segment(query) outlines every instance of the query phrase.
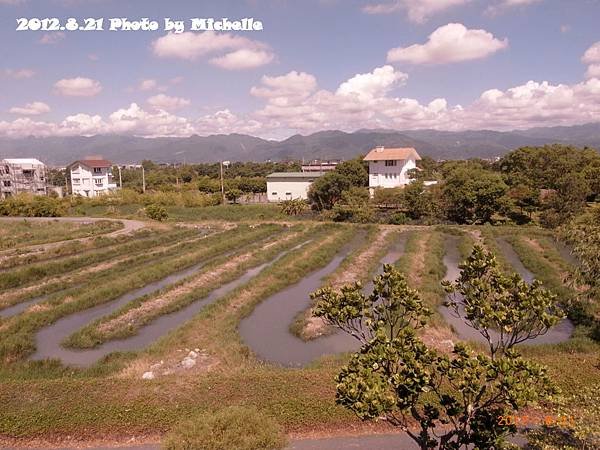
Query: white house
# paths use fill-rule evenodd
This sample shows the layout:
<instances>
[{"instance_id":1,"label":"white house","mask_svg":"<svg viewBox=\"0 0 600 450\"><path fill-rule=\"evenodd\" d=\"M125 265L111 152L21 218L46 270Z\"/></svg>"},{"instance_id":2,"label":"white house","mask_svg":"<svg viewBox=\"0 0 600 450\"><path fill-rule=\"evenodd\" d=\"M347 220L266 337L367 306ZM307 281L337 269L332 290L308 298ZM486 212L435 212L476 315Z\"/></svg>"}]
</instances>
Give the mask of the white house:
<instances>
[{"instance_id":1,"label":"white house","mask_svg":"<svg viewBox=\"0 0 600 450\"><path fill-rule=\"evenodd\" d=\"M87 158L85 159L76 161L69 165L71 180L71 191L73 195L78 195L86 197L93 197L107 193L118 188L113 179L112 172L113 163L109 161L99 158Z\"/></svg>"},{"instance_id":2,"label":"white house","mask_svg":"<svg viewBox=\"0 0 600 450\"><path fill-rule=\"evenodd\" d=\"M281 172L277 173L273 173L267 176L267 198L269 202L280 202L285 200L300 199L307 199L309 188L313 181L321 175L320 173L300 172Z\"/></svg>"},{"instance_id":3,"label":"white house","mask_svg":"<svg viewBox=\"0 0 600 450\"><path fill-rule=\"evenodd\" d=\"M408 172L416 167L416 161L422 159L414 148L393 148L377 147L368 153L364 160L369 162L369 186L371 193L376 188L394 188L403 186L409 184L412 180Z\"/></svg>"},{"instance_id":4,"label":"white house","mask_svg":"<svg viewBox=\"0 0 600 450\"><path fill-rule=\"evenodd\" d=\"M5 198L23 193L30 193L36 195L47 195L46 166L39 160L32 158L12 158L10 159L4 159L0 161L0 199Z\"/></svg>"}]
</instances>

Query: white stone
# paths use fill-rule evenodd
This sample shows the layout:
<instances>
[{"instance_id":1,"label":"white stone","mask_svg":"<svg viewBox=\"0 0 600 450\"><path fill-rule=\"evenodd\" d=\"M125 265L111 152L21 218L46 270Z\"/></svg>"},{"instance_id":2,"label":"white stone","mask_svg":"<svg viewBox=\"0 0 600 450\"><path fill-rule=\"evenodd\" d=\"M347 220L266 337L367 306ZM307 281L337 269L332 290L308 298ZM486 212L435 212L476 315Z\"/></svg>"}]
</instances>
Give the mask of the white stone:
<instances>
[{"instance_id":1,"label":"white stone","mask_svg":"<svg viewBox=\"0 0 600 450\"><path fill-rule=\"evenodd\" d=\"M196 359L198 357L198 353L194 351L190 351L188 355L189 358Z\"/></svg>"},{"instance_id":2,"label":"white stone","mask_svg":"<svg viewBox=\"0 0 600 450\"><path fill-rule=\"evenodd\" d=\"M195 360L189 357L187 357L183 359L181 363L182 367L186 369L189 369L195 366L196 362Z\"/></svg>"},{"instance_id":3,"label":"white stone","mask_svg":"<svg viewBox=\"0 0 600 450\"><path fill-rule=\"evenodd\" d=\"M150 380L155 379L155 375L154 372L150 371L149 372L145 372L142 376L142 379L146 380Z\"/></svg>"}]
</instances>

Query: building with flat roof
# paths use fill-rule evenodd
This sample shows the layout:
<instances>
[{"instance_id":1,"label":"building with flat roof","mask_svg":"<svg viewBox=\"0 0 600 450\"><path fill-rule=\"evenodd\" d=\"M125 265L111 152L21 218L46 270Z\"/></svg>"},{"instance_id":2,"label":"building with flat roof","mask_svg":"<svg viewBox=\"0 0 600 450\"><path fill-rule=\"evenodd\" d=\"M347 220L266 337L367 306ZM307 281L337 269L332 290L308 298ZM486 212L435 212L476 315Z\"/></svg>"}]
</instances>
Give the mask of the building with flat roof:
<instances>
[{"instance_id":1,"label":"building with flat roof","mask_svg":"<svg viewBox=\"0 0 600 450\"><path fill-rule=\"evenodd\" d=\"M269 202L279 202L287 200L300 199L307 199L309 187L313 183L315 179L322 175L321 173L299 172L280 172L267 175L267 198Z\"/></svg>"},{"instance_id":2,"label":"building with flat roof","mask_svg":"<svg viewBox=\"0 0 600 450\"><path fill-rule=\"evenodd\" d=\"M0 161L0 199L2 199L24 193L28 193L36 195L47 195L46 165L35 158L8 158Z\"/></svg>"}]
</instances>

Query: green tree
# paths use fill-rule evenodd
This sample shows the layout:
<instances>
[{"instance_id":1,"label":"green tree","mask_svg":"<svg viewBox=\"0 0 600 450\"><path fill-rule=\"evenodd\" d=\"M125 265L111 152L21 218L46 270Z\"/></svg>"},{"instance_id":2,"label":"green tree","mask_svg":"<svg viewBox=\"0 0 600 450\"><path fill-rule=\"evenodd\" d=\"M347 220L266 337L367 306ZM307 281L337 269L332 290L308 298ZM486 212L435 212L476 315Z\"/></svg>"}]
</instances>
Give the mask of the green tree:
<instances>
[{"instance_id":1,"label":"green tree","mask_svg":"<svg viewBox=\"0 0 600 450\"><path fill-rule=\"evenodd\" d=\"M465 167L458 167L449 174L442 188L442 196L445 206L446 214L449 219L459 223L475 224L489 222L495 213L502 212L505 208L503 198L508 188L499 174L481 169L469 169Z\"/></svg>"},{"instance_id":2,"label":"green tree","mask_svg":"<svg viewBox=\"0 0 600 450\"><path fill-rule=\"evenodd\" d=\"M160 221L164 221L168 219L168 213L166 209L162 206L157 204L149 204L145 209L146 215L150 218L154 220Z\"/></svg>"},{"instance_id":3,"label":"green tree","mask_svg":"<svg viewBox=\"0 0 600 450\"><path fill-rule=\"evenodd\" d=\"M369 193L366 188L358 187L352 187L342 193L340 201L336 203L333 207L331 216L334 221L343 221L359 223L367 223L373 221L374 212L369 203Z\"/></svg>"},{"instance_id":4,"label":"green tree","mask_svg":"<svg viewBox=\"0 0 600 450\"><path fill-rule=\"evenodd\" d=\"M308 192L308 199L313 209L320 211L331 209L335 203L341 199L343 192L351 187L350 180L345 176L334 170L316 179L311 185Z\"/></svg>"},{"instance_id":5,"label":"green tree","mask_svg":"<svg viewBox=\"0 0 600 450\"><path fill-rule=\"evenodd\" d=\"M496 340L491 336L489 354L474 354L461 344L455 345L452 355L441 354L424 344L417 335L417 331L425 326L431 313L417 292L409 287L403 275L391 265L385 265L383 274L375 278L373 293L366 296L360 283L342 287L340 291L324 288L311 295L316 302L315 314L355 337L363 345L336 378L336 401L352 411L363 420L383 419L406 432L422 449L501 448L505 437L516 428L500 420L501 416L513 413L531 402L554 392L544 367L523 359L513 346L522 339L543 332L563 316L553 313L556 297L536 284L530 286L514 277L506 277L501 273L493 256L477 248L462 268L461 278L454 284L446 284L447 291L464 295L466 305L483 307L477 313L469 309L470 324L482 334L492 336L490 326L501 326L508 330L523 325L532 333L511 333L518 338ZM505 308L495 308L498 301L516 310L506 314ZM416 421L418 430L412 425Z\"/></svg>"},{"instance_id":6,"label":"green tree","mask_svg":"<svg viewBox=\"0 0 600 450\"><path fill-rule=\"evenodd\" d=\"M235 188L229 190L225 192L225 196L227 200L234 203L235 204L239 198L244 194L241 190Z\"/></svg>"}]
</instances>

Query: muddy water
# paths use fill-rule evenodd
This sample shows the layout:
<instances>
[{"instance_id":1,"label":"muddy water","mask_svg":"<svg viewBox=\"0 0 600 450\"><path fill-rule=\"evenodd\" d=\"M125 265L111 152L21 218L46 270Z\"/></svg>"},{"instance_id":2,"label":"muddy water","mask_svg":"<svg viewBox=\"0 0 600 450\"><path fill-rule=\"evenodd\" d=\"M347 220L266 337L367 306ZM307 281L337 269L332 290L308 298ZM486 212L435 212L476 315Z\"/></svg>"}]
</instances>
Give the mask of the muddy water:
<instances>
[{"instance_id":1,"label":"muddy water","mask_svg":"<svg viewBox=\"0 0 600 450\"><path fill-rule=\"evenodd\" d=\"M345 333L341 332L325 336L306 342L291 333L289 327L295 318L310 306L310 294L321 287L324 278L332 273L341 263L353 248L353 242L344 248L324 267L313 272L299 282L273 295L262 302L256 307L251 315L243 320L239 327L239 332L243 340L259 358L264 361L288 367L303 367L318 358L326 355L357 350L360 346L358 341ZM395 263L402 254L405 242L405 235L391 246L390 250L380 261L381 265L377 273L381 274L383 264ZM365 290L372 291L372 283L365 285Z\"/></svg>"},{"instance_id":2,"label":"muddy water","mask_svg":"<svg viewBox=\"0 0 600 450\"><path fill-rule=\"evenodd\" d=\"M470 327L450 309L440 305L439 311L446 321L454 330L460 339L486 343L485 338L477 331ZM571 321L565 319L546 333L525 343L529 345L552 344L563 342L569 339L573 333L574 327ZM449 281L454 281L459 277L460 273L458 266L461 260L458 248L458 238L454 236L447 236L445 244L445 249L444 264L447 269L445 279ZM529 283L533 282L534 277L532 273L525 268L517 254L509 243L502 238L498 238L497 243L506 259L520 276ZM499 335L493 331L490 331L492 338L496 339Z\"/></svg>"},{"instance_id":3,"label":"muddy water","mask_svg":"<svg viewBox=\"0 0 600 450\"><path fill-rule=\"evenodd\" d=\"M31 306L45 301L49 299L52 294L45 294L31 299L23 302L18 303L0 310L0 317L4 317L6 318L14 316L24 311Z\"/></svg>"},{"instance_id":4,"label":"muddy water","mask_svg":"<svg viewBox=\"0 0 600 450\"><path fill-rule=\"evenodd\" d=\"M144 348L183 324L205 307L226 295L258 274L266 267L272 264L289 252L301 247L304 243L291 249L281 253L271 261L250 269L237 279L225 284L214 290L207 296L194 302L175 312L163 315L159 317L140 329L137 334L127 338L109 341L93 349L66 349L60 344L63 340L77 330L93 321L111 313L133 300L140 297L157 291L192 275L207 263L203 262L125 295L110 303L86 310L61 319L52 325L38 332L36 339L37 352L30 358L34 360L48 359L60 359L65 365L90 366L108 354L119 351L134 351Z\"/></svg>"}]
</instances>

